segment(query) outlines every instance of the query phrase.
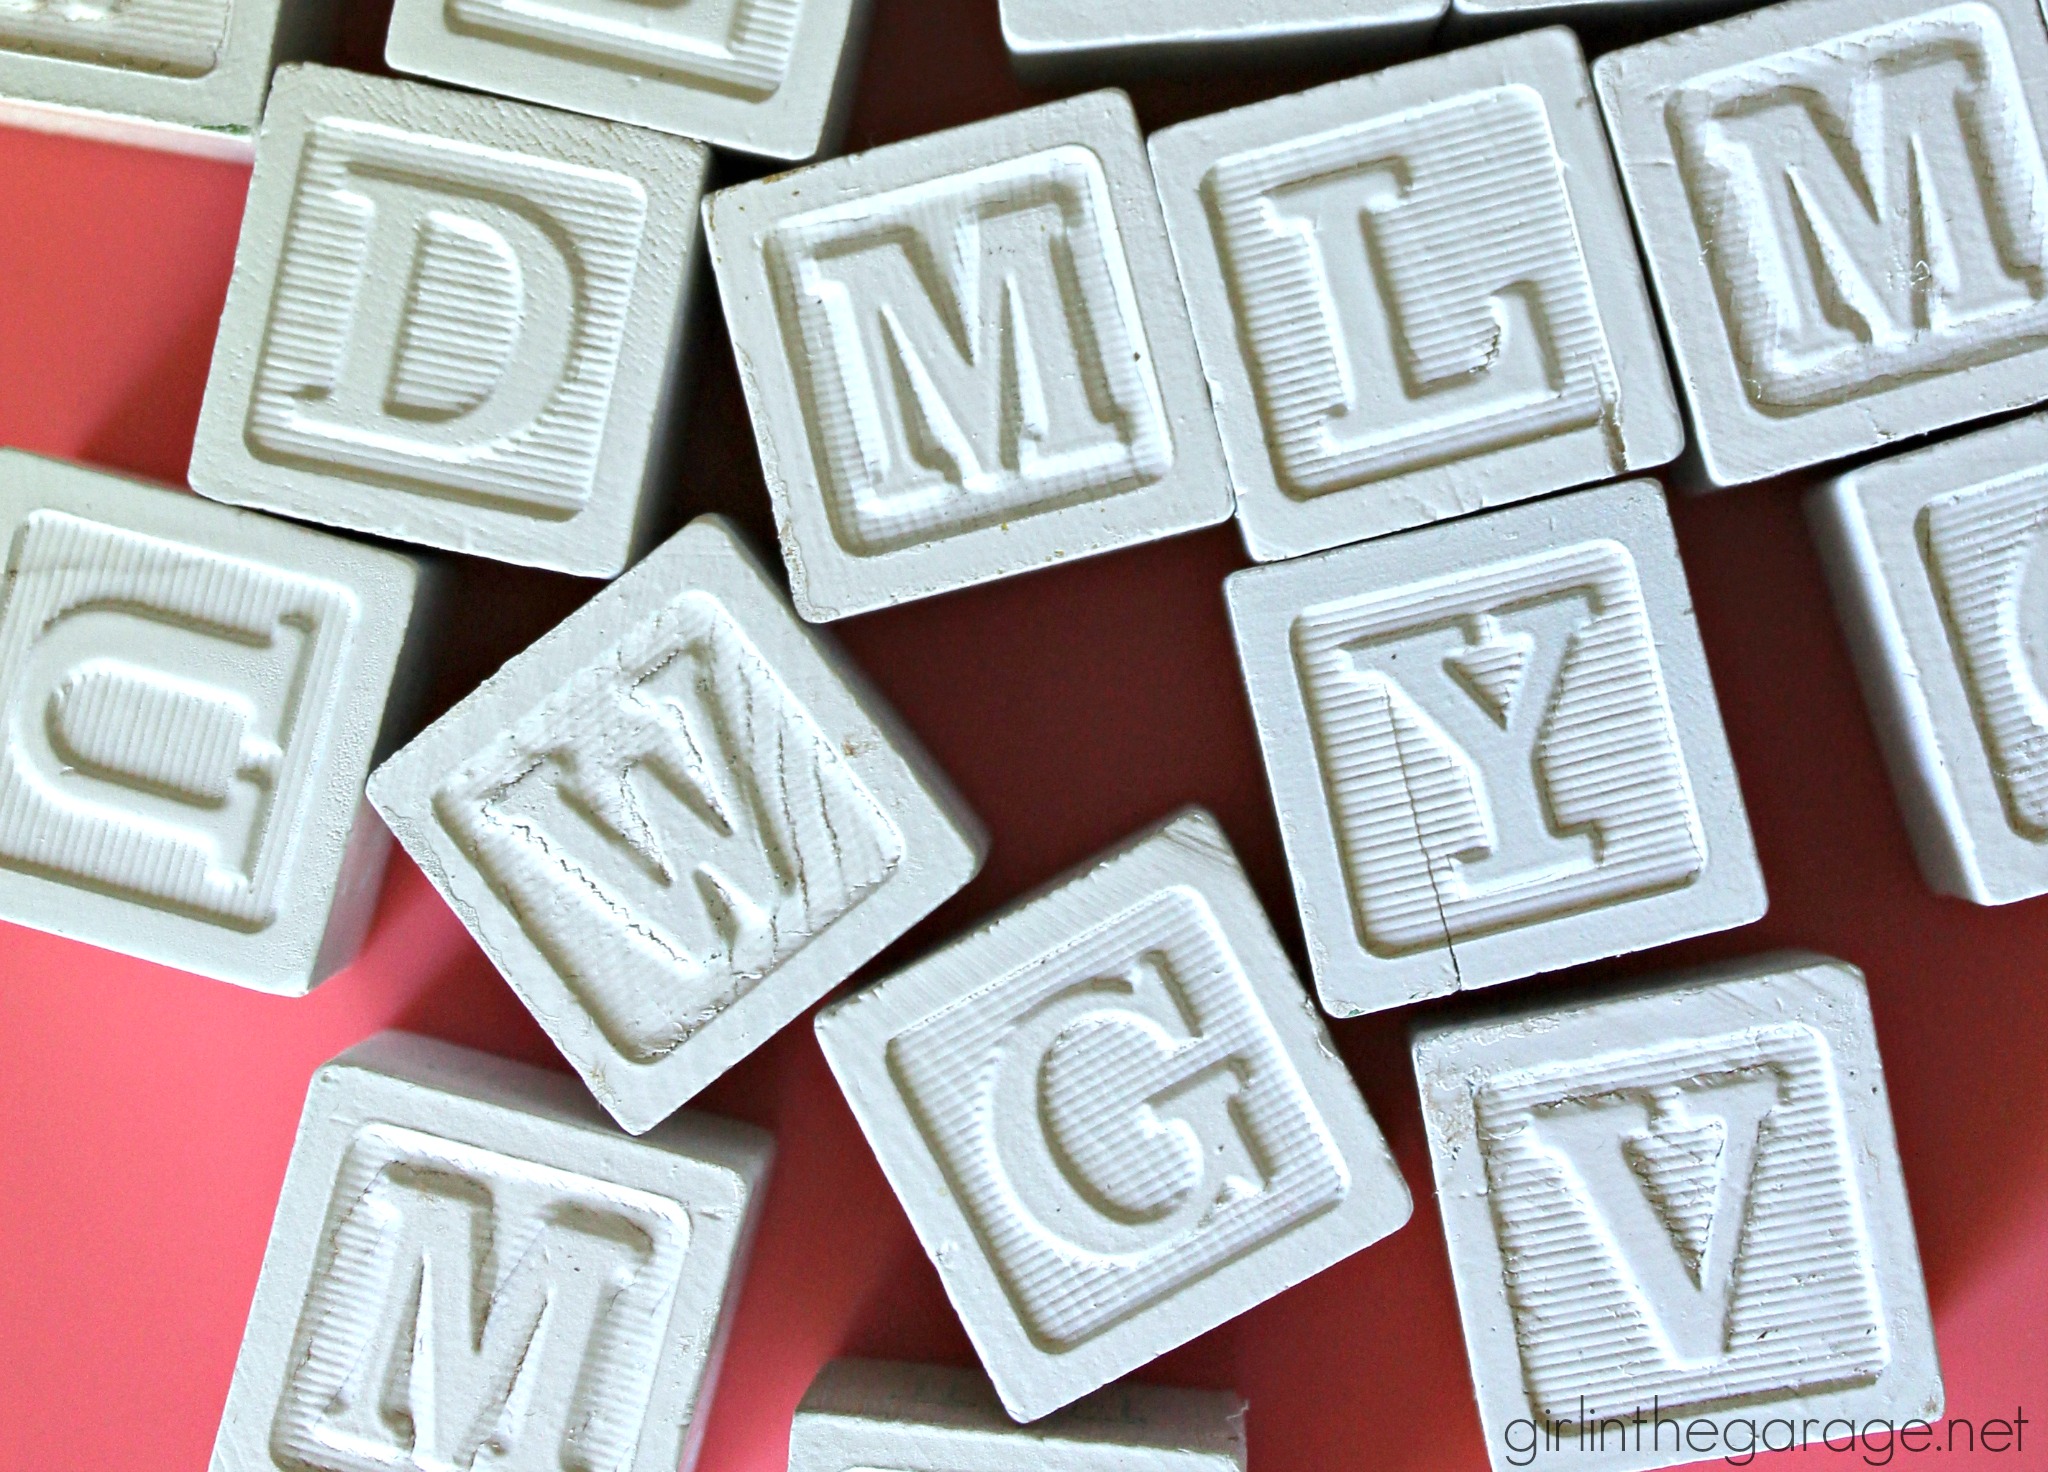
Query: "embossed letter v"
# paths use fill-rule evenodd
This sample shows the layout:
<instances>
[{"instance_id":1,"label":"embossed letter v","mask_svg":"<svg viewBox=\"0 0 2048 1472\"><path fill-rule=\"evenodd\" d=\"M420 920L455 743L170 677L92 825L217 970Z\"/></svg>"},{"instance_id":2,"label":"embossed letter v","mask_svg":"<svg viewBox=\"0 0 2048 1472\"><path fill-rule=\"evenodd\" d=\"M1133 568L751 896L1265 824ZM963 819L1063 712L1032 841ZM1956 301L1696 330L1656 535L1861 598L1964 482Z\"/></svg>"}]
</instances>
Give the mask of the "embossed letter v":
<instances>
[{"instance_id":1,"label":"embossed letter v","mask_svg":"<svg viewBox=\"0 0 2048 1472\"><path fill-rule=\"evenodd\" d=\"M1570 1165L1586 1207L1606 1235L1623 1277L1634 1288L1646 1321L1675 1363L1708 1363L1726 1355L1738 1260L1750 1211L1752 1182L1766 1120L1778 1098L1775 1077L1743 1074L1643 1095L1612 1097L1539 1113L1533 1125L1540 1145Z\"/></svg>"}]
</instances>

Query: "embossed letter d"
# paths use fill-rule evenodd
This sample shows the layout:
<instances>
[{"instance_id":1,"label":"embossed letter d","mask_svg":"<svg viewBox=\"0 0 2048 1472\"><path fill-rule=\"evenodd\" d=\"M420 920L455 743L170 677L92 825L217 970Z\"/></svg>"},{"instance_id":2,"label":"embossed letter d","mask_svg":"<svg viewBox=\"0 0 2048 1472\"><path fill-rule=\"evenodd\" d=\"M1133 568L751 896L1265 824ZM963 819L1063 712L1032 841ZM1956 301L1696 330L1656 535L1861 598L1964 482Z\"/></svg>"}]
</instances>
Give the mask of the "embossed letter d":
<instances>
[{"instance_id":1,"label":"embossed letter d","mask_svg":"<svg viewBox=\"0 0 2048 1472\"><path fill-rule=\"evenodd\" d=\"M646 208L639 186L621 177L362 124L329 120L316 126L307 148L247 429L250 448L261 458L309 462L343 475L369 475L460 498L514 502L535 515L572 516L591 495Z\"/></svg>"}]
</instances>

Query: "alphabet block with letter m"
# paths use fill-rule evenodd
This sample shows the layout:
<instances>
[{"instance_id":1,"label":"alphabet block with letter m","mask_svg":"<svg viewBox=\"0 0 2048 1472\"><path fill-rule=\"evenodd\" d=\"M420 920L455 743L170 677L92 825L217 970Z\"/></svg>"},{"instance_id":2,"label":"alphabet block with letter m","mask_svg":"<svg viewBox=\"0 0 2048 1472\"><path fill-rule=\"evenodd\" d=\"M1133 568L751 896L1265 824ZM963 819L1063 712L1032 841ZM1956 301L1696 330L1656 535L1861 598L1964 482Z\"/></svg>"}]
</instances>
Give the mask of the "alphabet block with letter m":
<instances>
[{"instance_id":1,"label":"alphabet block with letter m","mask_svg":"<svg viewBox=\"0 0 2048 1472\"><path fill-rule=\"evenodd\" d=\"M1928 5L1889 0L1800 0L1608 55L1595 68L1599 92L1690 407L1705 474L1716 484L1742 484L2037 402L2048 388L2048 163L2041 128L2048 111L2048 33L2038 7L2020 0Z\"/></svg>"},{"instance_id":2,"label":"alphabet block with letter m","mask_svg":"<svg viewBox=\"0 0 2048 1472\"><path fill-rule=\"evenodd\" d=\"M1128 97L1102 92L917 139L718 193L706 207L709 246L753 418L798 612L818 623L1225 521L1235 504L1148 162Z\"/></svg>"},{"instance_id":3,"label":"alphabet block with letter m","mask_svg":"<svg viewBox=\"0 0 2048 1472\"><path fill-rule=\"evenodd\" d=\"M762 1131L706 1116L681 1117L640 1141L618 1134L569 1078L395 1031L379 1035L322 1067L312 1082L214 1453L213 1472L424 1472L428 1468L666 1472L691 1466L772 1150Z\"/></svg>"}]
</instances>

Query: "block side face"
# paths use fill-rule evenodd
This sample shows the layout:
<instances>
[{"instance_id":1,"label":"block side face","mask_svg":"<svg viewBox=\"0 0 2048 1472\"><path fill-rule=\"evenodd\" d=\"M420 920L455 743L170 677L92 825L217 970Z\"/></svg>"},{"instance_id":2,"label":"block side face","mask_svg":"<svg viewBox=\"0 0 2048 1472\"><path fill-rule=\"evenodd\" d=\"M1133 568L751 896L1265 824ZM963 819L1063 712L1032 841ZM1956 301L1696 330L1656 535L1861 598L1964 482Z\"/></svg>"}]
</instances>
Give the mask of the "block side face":
<instances>
[{"instance_id":1,"label":"block side face","mask_svg":"<svg viewBox=\"0 0 2048 1472\"><path fill-rule=\"evenodd\" d=\"M827 145L839 92L857 64L867 0L759 0L675 10L652 22L628 7L598 0L538 5L528 0L401 0L394 10L385 59L402 72L485 89L530 101L694 138L754 155L793 161L808 159Z\"/></svg>"},{"instance_id":2,"label":"block side face","mask_svg":"<svg viewBox=\"0 0 2048 1472\"><path fill-rule=\"evenodd\" d=\"M0 910L19 922L259 989L298 994L312 985L413 598L415 572L406 560L96 472L13 453L0 456L0 535L6 536L5 581L0 587Z\"/></svg>"},{"instance_id":3,"label":"block side face","mask_svg":"<svg viewBox=\"0 0 2048 1472\"><path fill-rule=\"evenodd\" d=\"M535 1460L598 1449L608 1465L644 1472L675 1466L696 1409L709 1346L752 1204L750 1187L730 1169L556 1119L544 1087L535 1113L522 1108L520 1072L480 1057L470 1068L444 1044L422 1071L457 1082L453 1092L407 1076L421 1060L401 1049L371 1058L396 1072L346 1062L322 1071L310 1093L215 1452L215 1468L363 1467L423 1453L462 1466L486 1435ZM488 1101L461 1085L465 1072L481 1082Z\"/></svg>"},{"instance_id":4,"label":"block side face","mask_svg":"<svg viewBox=\"0 0 2048 1472\"><path fill-rule=\"evenodd\" d=\"M1228 516L1232 499L1135 119L1120 94L1093 94L721 192L707 211L712 251L799 609L811 620L830 619L1217 522Z\"/></svg>"},{"instance_id":5,"label":"block side face","mask_svg":"<svg viewBox=\"0 0 2048 1472\"><path fill-rule=\"evenodd\" d=\"M1045 1457L1057 1468L1135 1467L1210 1472L1242 1465L1242 1401L1233 1394L1126 1385L1096 1393L1026 1427L1006 1416L987 1378L974 1371L882 1361L840 1360L826 1365L805 1396L791 1429L792 1466L807 1472L886 1466L942 1466L976 1472L1014 1467L1020 1458Z\"/></svg>"},{"instance_id":6,"label":"block side face","mask_svg":"<svg viewBox=\"0 0 2048 1472\"><path fill-rule=\"evenodd\" d=\"M1993 0L1902 13L1871 0L1810 0L1619 52L1603 60L1602 98L1709 474L1724 485L1764 478L2032 402L2048 337L2048 301L2029 262L2046 248L2029 222L2048 193L2040 125L2048 99L2048 31L2034 6ZM1932 250L1939 266L1912 285L1895 268L1914 253L1913 232L1935 217L1954 224ZM1885 117L1835 153L1843 116ZM1875 211L1857 201L1851 173L1877 190ZM1854 331L1825 304L1853 300ZM1906 173L1942 182L1915 196ZM1801 230L1826 243L1808 254Z\"/></svg>"},{"instance_id":7,"label":"block side face","mask_svg":"<svg viewBox=\"0 0 2048 1472\"><path fill-rule=\"evenodd\" d=\"M682 306L694 258L706 151L616 126L405 83L297 66L284 70L266 125L190 474L203 495L383 535L586 575L613 575L626 565L679 356Z\"/></svg>"},{"instance_id":8,"label":"block side face","mask_svg":"<svg viewBox=\"0 0 2048 1472\"><path fill-rule=\"evenodd\" d=\"M118 4L83 6L31 5L10 10L0 25L0 93L11 99L50 104L161 127L167 137L175 130L193 129L245 136L255 131L281 39L281 7L277 0L125 0Z\"/></svg>"},{"instance_id":9,"label":"block side face","mask_svg":"<svg viewBox=\"0 0 2048 1472\"><path fill-rule=\"evenodd\" d=\"M1032 59L1120 49L1256 46L1260 43L1323 36L1338 37L1363 31L1428 23L1441 15L1445 7L1430 0L1410 0L1361 12L1358 7L1329 0L1194 0L1165 12L1140 0L1115 0L1092 6L1072 0L1001 0L1000 12L1005 41L1012 53Z\"/></svg>"},{"instance_id":10,"label":"block side face","mask_svg":"<svg viewBox=\"0 0 2048 1472\"><path fill-rule=\"evenodd\" d=\"M1682 433L1604 135L1594 119L1585 65L1569 33L1549 30L1441 56L1167 130L1151 142L1162 197L1224 435L1248 546L1260 560L1292 556L1664 462L1680 450Z\"/></svg>"},{"instance_id":11,"label":"block side face","mask_svg":"<svg viewBox=\"0 0 2048 1472\"><path fill-rule=\"evenodd\" d=\"M980 861L969 827L936 797L759 570L717 523L697 522L437 723L377 773L372 800L602 1101L629 1130L648 1129L968 881Z\"/></svg>"},{"instance_id":12,"label":"block side face","mask_svg":"<svg viewBox=\"0 0 2048 1472\"><path fill-rule=\"evenodd\" d=\"M1821 545L1911 827L1931 883L1982 903L2000 903L2048 891L2048 827L2044 827L2043 774L2033 757L2040 702L2038 580L2032 575L2042 510L2048 507L2048 426L2038 416L1868 467L1834 486L1814 503L1817 527L1835 530Z\"/></svg>"},{"instance_id":13,"label":"block side face","mask_svg":"<svg viewBox=\"0 0 2048 1472\"><path fill-rule=\"evenodd\" d=\"M1340 1014L1371 1011L1750 922L1763 912L1762 883L1660 489L1636 481L1235 576L1227 588L1233 624L1324 1006Z\"/></svg>"},{"instance_id":14,"label":"block side face","mask_svg":"<svg viewBox=\"0 0 2048 1472\"><path fill-rule=\"evenodd\" d=\"M1211 820L1186 818L1109 855L1096 866L927 960L822 1013L817 1029L829 1059L1013 1416L1038 1418L1386 1234L1408 1216L1409 1198L1379 1133L1309 1010L1262 914Z\"/></svg>"},{"instance_id":15,"label":"block side face","mask_svg":"<svg viewBox=\"0 0 2048 1472\"><path fill-rule=\"evenodd\" d=\"M1690 1423L1807 1415L1923 1416L1942 1399L1931 1330L1860 976L1836 962L1782 958L1756 975L1684 977L1613 1000L1441 1029L1416 1048L1416 1063L1475 1381L1496 1465L1507 1465L1507 1427L1520 1418L1577 1418L1632 1417L1639 1405ZM1667 1458L1637 1447L1582 1451L1568 1435L1564 1450L1537 1448L1536 1462L1651 1467ZM1582 1352L1596 1318L1605 1324L1599 1355Z\"/></svg>"}]
</instances>

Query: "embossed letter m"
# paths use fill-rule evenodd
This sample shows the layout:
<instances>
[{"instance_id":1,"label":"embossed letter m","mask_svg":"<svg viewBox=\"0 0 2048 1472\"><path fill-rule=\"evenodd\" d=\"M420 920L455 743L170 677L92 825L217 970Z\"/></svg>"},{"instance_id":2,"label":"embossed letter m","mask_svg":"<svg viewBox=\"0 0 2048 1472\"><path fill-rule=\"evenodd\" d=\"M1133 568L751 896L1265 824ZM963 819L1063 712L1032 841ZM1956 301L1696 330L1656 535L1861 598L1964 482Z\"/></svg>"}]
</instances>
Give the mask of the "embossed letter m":
<instances>
[{"instance_id":1,"label":"embossed letter m","mask_svg":"<svg viewBox=\"0 0 2048 1472\"><path fill-rule=\"evenodd\" d=\"M1141 487L1166 475L1174 453L1101 161L1087 149L1072 145L793 219L774 234L767 247L788 354L797 369L834 532L850 553L866 556Z\"/></svg>"},{"instance_id":2,"label":"embossed letter m","mask_svg":"<svg viewBox=\"0 0 2048 1472\"><path fill-rule=\"evenodd\" d=\"M2048 340L2048 166L2006 33L1995 11L1965 3L1711 74L1674 93L1666 113L1747 391L1767 411L1796 412L2039 347Z\"/></svg>"},{"instance_id":3,"label":"embossed letter m","mask_svg":"<svg viewBox=\"0 0 2048 1472\"><path fill-rule=\"evenodd\" d=\"M623 1472L633 1461L690 1229L684 1208L658 1197L391 1126L371 1125L352 1144L336 1186L326 1245L303 1311L290 1374L273 1428L273 1450L281 1464L341 1472L466 1472L471 1468L548 1467L570 1472Z\"/></svg>"}]
</instances>

